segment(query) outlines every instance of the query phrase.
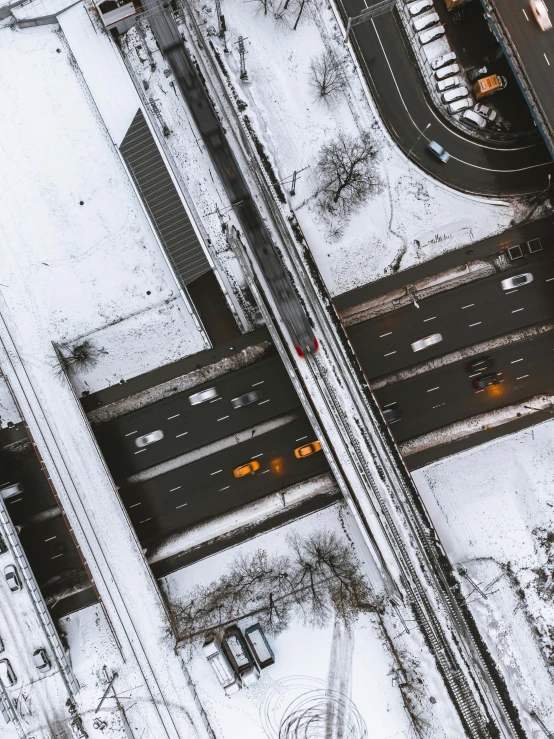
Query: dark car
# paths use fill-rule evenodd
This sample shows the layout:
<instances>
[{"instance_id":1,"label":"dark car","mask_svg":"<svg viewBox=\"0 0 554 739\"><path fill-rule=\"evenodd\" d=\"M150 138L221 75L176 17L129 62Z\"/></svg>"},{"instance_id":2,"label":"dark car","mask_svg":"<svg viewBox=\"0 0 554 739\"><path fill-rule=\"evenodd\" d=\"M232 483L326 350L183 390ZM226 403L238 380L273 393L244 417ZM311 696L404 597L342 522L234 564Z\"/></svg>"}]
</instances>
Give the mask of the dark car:
<instances>
[{"instance_id":1,"label":"dark car","mask_svg":"<svg viewBox=\"0 0 554 739\"><path fill-rule=\"evenodd\" d=\"M466 370L471 374L489 369L494 363L494 359L487 356L471 360L466 366Z\"/></svg>"},{"instance_id":2,"label":"dark car","mask_svg":"<svg viewBox=\"0 0 554 739\"><path fill-rule=\"evenodd\" d=\"M231 404L234 409L237 409L259 401L263 397L261 390L253 390L231 400Z\"/></svg>"},{"instance_id":3,"label":"dark car","mask_svg":"<svg viewBox=\"0 0 554 739\"><path fill-rule=\"evenodd\" d=\"M483 389L495 385L499 384L501 381L499 377L496 373L494 373L477 378L473 379L473 387L476 389Z\"/></svg>"},{"instance_id":4,"label":"dark car","mask_svg":"<svg viewBox=\"0 0 554 739\"><path fill-rule=\"evenodd\" d=\"M396 403L387 407L382 410L383 415L386 421L389 425L398 421L401 419L401 416Z\"/></svg>"}]
</instances>

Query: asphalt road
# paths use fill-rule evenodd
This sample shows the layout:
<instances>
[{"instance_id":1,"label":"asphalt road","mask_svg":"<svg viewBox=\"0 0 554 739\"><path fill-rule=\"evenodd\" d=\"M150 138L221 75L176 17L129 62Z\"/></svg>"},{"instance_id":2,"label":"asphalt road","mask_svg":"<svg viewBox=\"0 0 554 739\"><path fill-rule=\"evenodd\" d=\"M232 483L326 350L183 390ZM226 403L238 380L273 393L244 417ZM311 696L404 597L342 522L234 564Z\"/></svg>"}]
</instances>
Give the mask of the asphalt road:
<instances>
[{"instance_id":1,"label":"asphalt road","mask_svg":"<svg viewBox=\"0 0 554 739\"><path fill-rule=\"evenodd\" d=\"M322 451L302 459L296 459L293 449L316 439L308 419L301 419L259 437L224 450L145 482L120 489L120 494L143 546L187 528L199 522L255 500L328 470L328 464ZM256 474L237 479L232 474L235 468L253 459L257 459L261 466Z\"/></svg>"},{"instance_id":2,"label":"asphalt road","mask_svg":"<svg viewBox=\"0 0 554 739\"><path fill-rule=\"evenodd\" d=\"M495 3L495 8L508 32L516 48L537 98L552 128L554 125L554 97L553 93L554 73L554 29L544 32L540 28L532 13L528 0L510 0L510 2ZM554 0L544 0L550 12L550 18L554 23Z\"/></svg>"},{"instance_id":3,"label":"asphalt road","mask_svg":"<svg viewBox=\"0 0 554 739\"><path fill-rule=\"evenodd\" d=\"M501 148L472 140L453 127L445 116L437 111L424 90L424 84L406 47L399 26L400 22L395 13L388 13L354 27L352 37L363 70L384 121L397 144L423 169L436 178L463 191L494 194L525 193L542 191L548 184L547 174L554 174L554 164L546 147L542 142L526 147ZM425 150L429 139L437 140L451 155L452 159L446 166ZM366 7L364 0L338 0L343 17L356 16ZM431 128L423 132L429 122ZM526 104L522 96L521 105Z\"/></svg>"},{"instance_id":4,"label":"asphalt road","mask_svg":"<svg viewBox=\"0 0 554 739\"><path fill-rule=\"evenodd\" d=\"M402 418L389 426L398 443L465 418L518 402L541 393L554 394L554 374L551 369L554 353L554 335L547 334L525 342L520 342L495 350L493 354L495 364L491 369L470 377L466 369L466 361L454 363L413 378L377 390L375 394L381 408L395 402ZM502 373L502 384L478 391L472 387L472 378L492 372Z\"/></svg>"},{"instance_id":5,"label":"asphalt road","mask_svg":"<svg viewBox=\"0 0 554 739\"><path fill-rule=\"evenodd\" d=\"M466 346L537 323L551 319L554 314L554 260L550 257L476 281L422 300L419 309L411 305L351 327L348 333L367 376L372 379ZM532 272L535 281L516 290L503 291L500 284L502 280L522 272ZM412 352L411 343L434 333L441 333L443 341L419 352Z\"/></svg>"},{"instance_id":6,"label":"asphalt road","mask_svg":"<svg viewBox=\"0 0 554 739\"><path fill-rule=\"evenodd\" d=\"M97 440L115 479L119 480L139 471L242 430L299 407L299 400L280 358L275 356L225 375L221 377L98 426L94 429ZM255 388L262 392L262 400L237 410L232 407L231 400ZM191 406L188 399L190 395L211 387L217 387L220 394L219 399ZM139 450L135 443L136 438L156 430L162 430L165 437L161 440Z\"/></svg>"}]
</instances>

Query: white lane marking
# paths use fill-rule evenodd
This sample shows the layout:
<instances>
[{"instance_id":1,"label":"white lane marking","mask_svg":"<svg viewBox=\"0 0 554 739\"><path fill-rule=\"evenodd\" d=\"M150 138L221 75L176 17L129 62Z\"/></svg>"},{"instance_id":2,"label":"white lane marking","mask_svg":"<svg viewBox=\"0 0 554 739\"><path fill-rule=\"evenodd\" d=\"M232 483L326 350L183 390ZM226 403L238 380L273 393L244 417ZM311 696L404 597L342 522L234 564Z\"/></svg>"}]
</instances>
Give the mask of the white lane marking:
<instances>
[{"instance_id":1,"label":"white lane marking","mask_svg":"<svg viewBox=\"0 0 554 739\"><path fill-rule=\"evenodd\" d=\"M255 455L251 457L251 459L255 459L259 457L263 456L264 453L260 453L260 454Z\"/></svg>"},{"instance_id":2,"label":"white lane marking","mask_svg":"<svg viewBox=\"0 0 554 739\"><path fill-rule=\"evenodd\" d=\"M480 389L475 391L477 392L475 393L479 393L484 392L484 389Z\"/></svg>"},{"instance_id":3,"label":"white lane marking","mask_svg":"<svg viewBox=\"0 0 554 739\"><path fill-rule=\"evenodd\" d=\"M125 437L133 435L137 433L136 429L135 431L130 432L124 435L127 436Z\"/></svg>"},{"instance_id":4,"label":"white lane marking","mask_svg":"<svg viewBox=\"0 0 554 739\"><path fill-rule=\"evenodd\" d=\"M251 385L253 386L251 387L254 387L258 385L262 384L266 381L260 381Z\"/></svg>"},{"instance_id":5,"label":"white lane marking","mask_svg":"<svg viewBox=\"0 0 554 739\"><path fill-rule=\"evenodd\" d=\"M434 406L431 408L435 409L439 407L443 406L447 403L444 402L442 403Z\"/></svg>"},{"instance_id":6,"label":"white lane marking","mask_svg":"<svg viewBox=\"0 0 554 739\"><path fill-rule=\"evenodd\" d=\"M436 318L436 315L435 317L431 317L426 319L425 318L423 322L427 322L433 320L437 319Z\"/></svg>"},{"instance_id":7,"label":"white lane marking","mask_svg":"<svg viewBox=\"0 0 554 739\"><path fill-rule=\"evenodd\" d=\"M522 8L522 11L527 21L529 21L529 17L527 15L525 11L526 10Z\"/></svg>"},{"instance_id":8,"label":"white lane marking","mask_svg":"<svg viewBox=\"0 0 554 739\"><path fill-rule=\"evenodd\" d=\"M511 361L511 364L517 363L523 361L523 358L519 358L521 359Z\"/></svg>"},{"instance_id":9,"label":"white lane marking","mask_svg":"<svg viewBox=\"0 0 554 739\"><path fill-rule=\"evenodd\" d=\"M180 437L185 435L189 433L187 432L183 432L179 434L174 438L180 438Z\"/></svg>"},{"instance_id":10,"label":"white lane marking","mask_svg":"<svg viewBox=\"0 0 554 739\"><path fill-rule=\"evenodd\" d=\"M51 559L54 559L58 557L63 556L63 551L62 553L52 556Z\"/></svg>"},{"instance_id":11,"label":"white lane marking","mask_svg":"<svg viewBox=\"0 0 554 739\"><path fill-rule=\"evenodd\" d=\"M210 401L210 403L212 403L222 400L221 396L216 398Z\"/></svg>"},{"instance_id":12,"label":"white lane marking","mask_svg":"<svg viewBox=\"0 0 554 739\"><path fill-rule=\"evenodd\" d=\"M261 405L265 403L270 402L270 399L265 399L267 400L262 401L259 403L257 404L260 405Z\"/></svg>"},{"instance_id":13,"label":"white lane marking","mask_svg":"<svg viewBox=\"0 0 554 739\"><path fill-rule=\"evenodd\" d=\"M477 323L470 324L469 327L472 327L475 326L479 325L483 322L475 322Z\"/></svg>"},{"instance_id":14,"label":"white lane marking","mask_svg":"<svg viewBox=\"0 0 554 739\"><path fill-rule=\"evenodd\" d=\"M516 289L512 290L506 292L505 295L513 294L514 293L518 291L517 287Z\"/></svg>"},{"instance_id":15,"label":"white lane marking","mask_svg":"<svg viewBox=\"0 0 554 739\"><path fill-rule=\"evenodd\" d=\"M529 377L529 374L527 374L516 378L516 380L519 380Z\"/></svg>"},{"instance_id":16,"label":"white lane marking","mask_svg":"<svg viewBox=\"0 0 554 739\"><path fill-rule=\"evenodd\" d=\"M546 279L546 282L554 281L554 277Z\"/></svg>"},{"instance_id":17,"label":"white lane marking","mask_svg":"<svg viewBox=\"0 0 554 739\"><path fill-rule=\"evenodd\" d=\"M431 392L436 390L440 388L440 386L437 386L433 388L427 390L427 392Z\"/></svg>"},{"instance_id":18,"label":"white lane marking","mask_svg":"<svg viewBox=\"0 0 554 739\"><path fill-rule=\"evenodd\" d=\"M544 57L548 65L549 66L550 66L550 62L549 62L548 58L544 52L543 53Z\"/></svg>"},{"instance_id":19,"label":"white lane marking","mask_svg":"<svg viewBox=\"0 0 554 739\"><path fill-rule=\"evenodd\" d=\"M384 357L390 356L396 353L396 349L395 351L393 351L384 355Z\"/></svg>"},{"instance_id":20,"label":"white lane marking","mask_svg":"<svg viewBox=\"0 0 554 739\"><path fill-rule=\"evenodd\" d=\"M172 415L174 416L168 417L167 421L168 420L171 420L175 418L180 416L179 412L178 414Z\"/></svg>"},{"instance_id":21,"label":"white lane marking","mask_svg":"<svg viewBox=\"0 0 554 739\"><path fill-rule=\"evenodd\" d=\"M169 493L170 492L173 492L178 490L181 489L182 486L177 486L177 487L170 489Z\"/></svg>"},{"instance_id":22,"label":"white lane marking","mask_svg":"<svg viewBox=\"0 0 554 739\"><path fill-rule=\"evenodd\" d=\"M392 331L391 331L389 332L388 332L384 334L379 336L379 338L382 338L388 336L392 334Z\"/></svg>"},{"instance_id":23,"label":"white lane marking","mask_svg":"<svg viewBox=\"0 0 554 739\"><path fill-rule=\"evenodd\" d=\"M269 470L266 470L259 474L265 474L269 472L271 470L267 469Z\"/></svg>"},{"instance_id":24,"label":"white lane marking","mask_svg":"<svg viewBox=\"0 0 554 739\"><path fill-rule=\"evenodd\" d=\"M230 417L231 416L227 415L218 419L217 420L218 422L226 419Z\"/></svg>"},{"instance_id":25,"label":"white lane marking","mask_svg":"<svg viewBox=\"0 0 554 739\"><path fill-rule=\"evenodd\" d=\"M463 310L467 308L475 306L474 305L473 303L462 307L462 311Z\"/></svg>"},{"instance_id":26,"label":"white lane marking","mask_svg":"<svg viewBox=\"0 0 554 739\"><path fill-rule=\"evenodd\" d=\"M225 486L225 487L218 490L218 492L222 492L223 491L230 488L230 486Z\"/></svg>"},{"instance_id":27,"label":"white lane marking","mask_svg":"<svg viewBox=\"0 0 554 739\"><path fill-rule=\"evenodd\" d=\"M141 505L141 502L137 502L137 503L130 505L129 508L131 508Z\"/></svg>"},{"instance_id":28,"label":"white lane marking","mask_svg":"<svg viewBox=\"0 0 554 739\"><path fill-rule=\"evenodd\" d=\"M135 452L135 455L142 452L146 451L145 447L144 449L139 450Z\"/></svg>"},{"instance_id":29,"label":"white lane marking","mask_svg":"<svg viewBox=\"0 0 554 739\"><path fill-rule=\"evenodd\" d=\"M176 505L176 509L178 509L187 505L187 503L182 503L184 504L181 504L177 506Z\"/></svg>"},{"instance_id":30,"label":"white lane marking","mask_svg":"<svg viewBox=\"0 0 554 739\"><path fill-rule=\"evenodd\" d=\"M47 542L52 540L58 537L55 535L51 537L48 537L50 538L44 540L44 542Z\"/></svg>"},{"instance_id":31,"label":"white lane marking","mask_svg":"<svg viewBox=\"0 0 554 739\"><path fill-rule=\"evenodd\" d=\"M296 442L303 440L308 438L307 434L306 436L301 437L297 439L296 438Z\"/></svg>"},{"instance_id":32,"label":"white lane marking","mask_svg":"<svg viewBox=\"0 0 554 739\"><path fill-rule=\"evenodd\" d=\"M524 308L518 308L520 309L516 309L511 312L514 313L519 312L524 310Z\"/></svg>"},{"instance_id":33,"label":"white lane marking","mask_svg":"<svg viewBox=\"0 0 554 739\"><path fill-rule=\"evenodd\" d=\"M149 518L143 520L138 523L140 524L144 523L151 520L152 520L150 516Z\"/></svg>"},{"instance_id":34,"label":"white lane marking","mask_svg":"<svg viewBox=\"0 0 554 739\"><path fill-rule=\"evenodd\" d=\"M383 406L383 409L387 408L391 406L396 405L396 401L393 401Z\"/></svg>"},{"instance_id":35,"label":"white lane marking","mask_svg":"<svg viewBox=\"0 0 554 739\"><path fill-rule=\"evenodd\" d=\"M476 373L469 375L469 378L472 378L480 375L481 374L481 370Z\"/></svg>"},{"instance_id":36,"label":"white lane marking","mask_svg":"<svg viewBox=\"0 0 554 739\"><path fill-rule=\"evenodd\" d=\"M502 372L499 372L497 373L499 376L503 374Z\"/></svg>"},{"instance_id":37,"label":"white lane marking","mask_svg":"<svg viewBox=\"0 0 554 739\"><path fill-rule=\"evenodd\" d=\"M222 470L217 470L219 471L216 471L212 473L210 473L211 475L212 476L216 474L218 474L222 472Z\"/></svg>"}]
</instances>

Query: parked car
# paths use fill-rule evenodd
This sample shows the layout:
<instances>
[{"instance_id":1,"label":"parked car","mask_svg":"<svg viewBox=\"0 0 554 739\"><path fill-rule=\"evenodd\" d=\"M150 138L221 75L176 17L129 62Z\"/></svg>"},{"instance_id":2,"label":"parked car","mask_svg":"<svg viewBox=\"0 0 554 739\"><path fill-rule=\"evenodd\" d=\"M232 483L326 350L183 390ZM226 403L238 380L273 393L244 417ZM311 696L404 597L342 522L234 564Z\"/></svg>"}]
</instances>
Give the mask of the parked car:
<instances>
[{"instance_id":1,"label":"parked car","mask_svg":"<svg viewBox=\"0 0 554 739\"><path fill-rule=\"evenodd\" d=\"M525 273L518 275L505 279L501 281L501 286L503 290L509 290L523 286L532 282L533 280L533 275L530 273Z\"/></svg>"},{"instance_id":2,"label":"parked car","mask_svg":"<svg viewBox=\"0 0 554 739\"><path fill-rule=\"evenodd\" d=\"M5 485L0 488L0 496L5 502L10 501L15 502L13 499L23 495L23 486L19 483L10 483Z\"/></svg>"},{"instance_id":3,"label":"parked car","mask_svg":"<svg viewBox=\"0 0 554 739\"><path fill-rule=\"evenodd\" d=\"M235 673L239 675L241 681L244 686L254 685L259 680L259 670L244 638L241 632L237 626L232 626L226 630L222 643L222 648Z\"/></svg>"},{"instance_id":4,"label":"parked car","mask_svg":"<svg viewBox=\"0 0 554 739\"><path fill-rule=\"evenodd\" d=\"M250 474L254 474L260 467L260 463L256 460L251 460L251 461L234 469L233 473L235 478L240 478L246 476Z\"/></svg>"},{"instance_id":5,"label":"parked car","mask_svg":"<svg viewBox=\"0 0 554 739\"><path fill-rule=\"evenodd\" d=\"M441 25L437 25L418 34L419 43L423 46L441 37L445 34L445 28Z\"/></svg>"},{"instance_id":6,"label":"parked car","mask_svg":"<svg viewBox=\"0 0 554 739\"><path fill-rule=\"evenodd\" d=\"M544 1L545 0L530 0L530 7L537 22L542 31L550 30L552 27L552 23L549 17L548 9Z\"/></svg>"},{"instance_id":7,"label":"parked car","mask_svg":"<svg viewBox=\"0 0 554 739\"><path fill-rule=\"evenodd\" d=\"M497 111L481 103L477 103L474 107L473 110L484 118L488 121L492 123L497 119L498 115Z\"/></svg>"},{"instance_id":8,"label":"parked car","mask_svg":"<svg viewBox=\"0 0 554 739\"><path fill-rule=\"evenodd\" d=\"M231 404L234 409L237 409L248 405L258 401L263 397L261 390L252 390L238 397L231 400Z\"/></svg>"},{"instance_id":9,"label":"parked car","mask_svg":"<svg viewBox=\"0 0 554 739\"><path fill-rule=\"evenodd\" d=\"M399 411L396 402L386 407L381 410L386 421L389 425L398 421L401 420L401 415Z\"/></svg>"},{"instance_id":10,"label":"parked car","mask_svg":"<svg viewBox=\"0 0 554 739\"><path fill-rule=\"evenodd\" d=\"M484 118L473 110L467 110L462 114L461 118L464 122L472 126L482 129L486 128L487 122L485 118Z\"/></svg>"},{"instance_id":11,"label":"parked car","mask_svg":"<svg viewBox=\"0 0 554 739\"><path fill-rule=\"evenodd\" d=\"M442 162L446 164L451 158L449 153L437 142L431 140L427 145L427 149L437 157Z\"/></svg>"},{"instance_id":12,"label":"parked car","mask_svg":"<svg viewBox=\"0 0 554 739\"><path fill-rule=\"evenodd\" d=\"M46 672L50 670L51 664L45 649L43 648L39 648L33 653L33 657L34 663L37 669L41 672Z\"/></svg>"},{"instance_id":13,"label":"parked car","mask_svg":"<svg viewBox=\"0 0 554 739\"><path fill-rule=\"evenodd\" d=\"M466 369L470 375L471 374L483 371L488 369L493 366L494 362L494 358L487 356L472 360L466 365Z\"/></svg>"},{"instance_id":14,"label":"parked car","mask_svg":"<svg viewBox=\"0 0 554 739\"><path fill-rule=\"evenodd\" d=\"M273 664L275 660L273 652L259 623L257 623L245 629L245 638L249 648L261 669L263 669Z\"/></svg>"},{"instance_id":15,"label":"parked car","mask_svg":"<svg viewBox=\"0 0 554 739\"><path fill-rule=\"evenodd\" d=\"M431 62L431 66L432 70L437 70L440 68L450 64L456 61L456 54L453 52L448 52L436 58Z\"/></svg>"},{"instance_id":16,"label":"parked car","mask_svg":"<svg viewBox=\"0 0 554 739\"><path fill-rule=\"evenodd\" d=\"M474 379L472 383L475 389L484 389L491 386L499 384L501 380L497 373L491 373L491 374Z\"/></svg>"},{"instance_id":17,"label":"parked car","mask_svg":"<svg viewBox=\"0 0 554 739\"><path fill-rule=\"evenodd\" d=\"M414 352L420 351L433 345L438 343L444 339L440 333L436 333L416 341L411 344L411 347Z\"/></svg>"},{"instance_id":18,"label":"parked car","mask_svg":"<svg viewBox=\"0 0 554 739\"><path fill-rule=\"evenodd\" d=\"M308 444L302 446L295 449L294 452L296 458L303 458L317 452L321 450L321 446L320 442L316 440Z\"/></svg>"},{"instance_id":19,"label":"parked car","mask_svg":"<svg viewBox=\"0 0 554 739\"><path fill-rule=\"evenodd\" d=\"M453 63L439 69L435 73L435 78L439 81L445 79L445 78L458 73L460 71L460 67L457 63Z\"/></svg>"},{"instance_id":20,"label":"parked car","mask_svg":"<svg viewBox=\"0 0 554 739\"><path fill-rule=\"evenodd\" d=\"M468 97L466 98L462 98L451 103L447 107L448 112L452 115L454 115L472 107L473 103L472 98Z\"/></svg>"},{"instance_id":21,"label":"parked car","mask_svg":"<svg viewBox=\"0 0 554 739\"><path fill-rule=\"evenodd\" d=\"M135 444L138 448L142 448L161 440L164 436L164 432L160 429L141 436L135 439Z\"/></svg>"},{"instance_id":22,"label":"parked car","mask_svg":"<svg viewBox=\"0 0 554 739\"><path fill-rule=\"evenodd\" d=\"M446 105L453 102L468 95L468 90L465 86L461 86L447 91L441 94L441 98Z\"/></svg>"},{"instance_id":23,"label":"parked car","mask_svg":"<svg viewBox=\"0 0 554 739\"><path fill-rule=\"evenodd\" d=\"M419 14L428 9L433 8L433 4L432 0L417 0L417 2L413 2L408 6L408 10L411 16L415 16Z\"/></svg>"},{"instance_id":24,"label":"parked car","mask_svg":"<svg viewBox=\"0 0 554 739\"><path fill-rule=\"evenodd\" d=\"M420 16L412 20L412 26L416 32L420 32L433 26L439 23L439 17L436 12L432 12L425 15Z\"/></svg>"},{"instance_id":25,"label":"parked car","mask_svg":"<svg viewBox=\"0 0 554 739\"><path fill-rule=\"evenodd\" d=\"M11 687L17 682L17 678L14 672L8 659L5 658L0 660L0 677L5 687Z\"/></svg>"},{"instance_id":26,"label":"parked car","mask_svg":"<svg viewBox=\"0 0 554 739\"><path fill-rule=\"evenodd\" d=\"M7 565L4 570L5 578L9 588L13 593L22 589L22 586L19 574L15 566L13 565Z\"/></svg>"},{"instance_id":27,"label":"parked car","mask_svg":"<svg viewBox=\"0 0 554 739\"><path fill-rule=\"evenodd\" d=\"M488 74L488 70L486 66L482 66L480 67L473 67L467 70L467 76L470 81L474 81L478 78L484 76Z\"/></svg>"},{"instance_id":28,"label":"parked car","mask_svg":"<svg viewBox=\"0 0 554 739\"><path fill-rule=\"evenodd\" d=\"M218 681L224 689L226 695L229 696L239 691L241 687L241 683L240 679L231 666L225 655L220 648L213 637L209 637L204 643L203 648L203 652L213 670Z\"/></svg>"},{"instance_id":29,"label":"parked car","mask_svg":"<svg viewBox=\"0 0 554 739\"><path fill-rule=\"evenodd\" d=\"M461 78L455 75L442 80L436 83L436 89L441 93L447 90L461 85Z\"/></svg>"},{"instance_id":30,"label":"parked car","mask_svg":"<svg viewBox=\"0 0 554 739\"><path fill-rule=\"evenodd\" d=\"M193 394L189 398L189 403L194 406L210 400L214 399L220 395L216 387L211 387L198 392Z\"/></svg>"}]
</instances>

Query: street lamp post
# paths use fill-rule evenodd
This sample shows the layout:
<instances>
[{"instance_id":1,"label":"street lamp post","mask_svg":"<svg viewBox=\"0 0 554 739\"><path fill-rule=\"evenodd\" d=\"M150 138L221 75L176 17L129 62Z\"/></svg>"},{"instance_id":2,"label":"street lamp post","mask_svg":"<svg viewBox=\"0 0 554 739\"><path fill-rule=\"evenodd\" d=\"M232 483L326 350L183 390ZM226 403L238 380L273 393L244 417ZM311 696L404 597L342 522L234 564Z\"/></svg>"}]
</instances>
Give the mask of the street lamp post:
<instances>
[{"instance_id":1,"label":"street lamp post","mask_svg":"<svg viewBox=\"0 0 554 739\"><path fill-rule=\"evenodd\" d=\"M418 136L412 145L409 151L408 150L408 155L409 157L413 149L423 134L430 128L431 124L432 123L428 123L426 127L422 130L420 132Z\"/></svg>"}]
</instances>

